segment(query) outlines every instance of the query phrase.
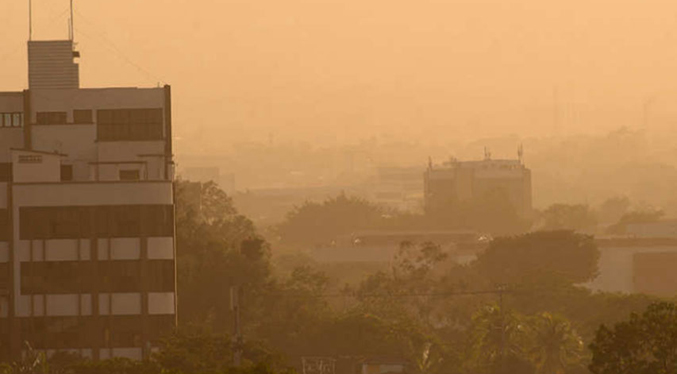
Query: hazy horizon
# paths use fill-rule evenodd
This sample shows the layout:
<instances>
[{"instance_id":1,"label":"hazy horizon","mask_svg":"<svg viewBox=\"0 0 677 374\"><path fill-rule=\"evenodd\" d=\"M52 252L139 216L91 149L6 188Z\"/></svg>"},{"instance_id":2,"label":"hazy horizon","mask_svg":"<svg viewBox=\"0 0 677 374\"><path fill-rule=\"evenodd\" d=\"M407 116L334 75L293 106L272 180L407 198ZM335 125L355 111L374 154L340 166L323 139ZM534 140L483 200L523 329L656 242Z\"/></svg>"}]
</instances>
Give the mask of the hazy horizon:
<instances>
[{"instance_id":1,"label":"hazy horizon","mask_svg":"<svg viewBox=\"0 0 677 374\"><path fill-rule=\"evenodd\" d=\"M677 77L672 72L677 61L676 38L677 4L666 1L630 2L590 1L450 1L387 2L378 0L308 1L237 1L171 2L118 0L92 3L75 1L75 37L81 54L81 86L154 86L160 82L173 85L177 153L214 153L224 145L243 141L296 140L337 144L373 137L444 142L516 134L520 137L604 133L620 127L639 128L648 123L648 128L664 131L677 121L677 113L669 104L677 98ZM26 88L27 2L5 2L0 5L0 17L5 29L1 36L0 79L2 91ZM34 40L67 38L68 1L34 1Z\"/></svg>"}]
</instances>

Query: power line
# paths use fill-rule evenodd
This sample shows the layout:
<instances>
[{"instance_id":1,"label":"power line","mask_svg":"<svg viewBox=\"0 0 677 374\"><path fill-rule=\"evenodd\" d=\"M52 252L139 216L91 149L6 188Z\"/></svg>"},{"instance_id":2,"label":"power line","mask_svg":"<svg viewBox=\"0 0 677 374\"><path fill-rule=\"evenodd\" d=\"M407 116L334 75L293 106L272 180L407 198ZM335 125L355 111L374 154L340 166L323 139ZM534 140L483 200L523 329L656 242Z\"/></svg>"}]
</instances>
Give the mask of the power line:
<instances>
[{"instance_id":1,"label":"power line","mask_svg":"<svg viewBox=\"0 0 677 374\"><path fill-rule=\"evenodd\" d=\"M155 82L164 83L165 80L153 74L143 67L135 62L130 58L114 43L110 39L106 37L104 33L96 30L98 28L96 24L91 21L76 9L74 11L87 25L91 26L93 35L95 35L99 42L104 42L103 46L118 57L144 75L148 78ZM77 32L89 39L96 41L94 37L83 32L81 28L76 28ZM83 25L81 21L80 25Z\"/></svg>"},{"instance_id":2,"label":"power line","mask_svg":"<svg viewBox=\"0 0 677 374\"><path fill-rule=\"evenodd\" d=\"M395 294L373 293L362 294L358 293L333 293L315 294L307 295L307 294L279 292L275 293L265 293L266 295L275 296L301 297L324 298L339 298L343 297L362 298L399 298L422 297L447 297L462 296L485 295L493 294L494 295L500 295L512 293L512 291L501 289L494 290L461 291L451 292L416 293L401 293Z\"/></svg>"}]
</instances>

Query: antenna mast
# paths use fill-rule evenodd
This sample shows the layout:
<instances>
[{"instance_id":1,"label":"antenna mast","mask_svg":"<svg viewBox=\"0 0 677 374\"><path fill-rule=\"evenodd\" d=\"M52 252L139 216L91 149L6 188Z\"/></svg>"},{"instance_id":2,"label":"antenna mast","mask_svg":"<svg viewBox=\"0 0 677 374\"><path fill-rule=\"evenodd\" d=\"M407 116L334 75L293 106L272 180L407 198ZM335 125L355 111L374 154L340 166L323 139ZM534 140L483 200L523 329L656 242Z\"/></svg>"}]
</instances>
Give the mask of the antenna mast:
<instances>
[{"instance_id":1,"label":"antenna mast","mask_svg":"<svg viewBox=\"0 0 677 374\"><path fill-rule=\"evenodd\" d=\"M70 0L70 26L69 33L71 42L72 41L74 40L74 23L73 0Z\"/></svg>"},{"instance_id":2,"label":"antenna mast","mask_svg":"<svg viewBox=\"0 0 677 374\"><path fill-rule=\"evenodd\" d=\"M32 39L32 0L30 0L28 1L29 23L29 41L33 40Z\"/></svg>"}]
</instances>

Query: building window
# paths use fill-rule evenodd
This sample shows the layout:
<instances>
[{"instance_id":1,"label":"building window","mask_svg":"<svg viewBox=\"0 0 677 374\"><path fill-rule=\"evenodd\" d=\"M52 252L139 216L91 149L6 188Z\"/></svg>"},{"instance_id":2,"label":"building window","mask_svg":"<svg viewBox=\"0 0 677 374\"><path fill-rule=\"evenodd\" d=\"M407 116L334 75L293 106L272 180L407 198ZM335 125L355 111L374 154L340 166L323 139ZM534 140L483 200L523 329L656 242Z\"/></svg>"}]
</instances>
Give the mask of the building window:
<instances>
[{"instance_id":1,"label":"building window","mask_svg":"<svg viewBox=\"0 0 677 374\"><path fill-rule=\"evenodd\" d=\"M36 119L38 125L48 125L61 124L59 125L67 124L67 112L37 112Z\"/></svg>"},{"instance_id":2,"label":"building window","mask_svg":"<svg viewBox=\"0 0 677 374\"><path fill-rule=\"evenodd\" d=\"M0 294L5 295L6 295L6 291L8 291L10 287L9 264L10 263L0 263Z\"/></svg>"},{"instance_id":3,"label":"building window","mask_svg":"<svg viewBox=\"0 0 677 374\"><path fill-rule=\"evenodd\" d=\"M132 316L119 316L115 319L115 323L110 323L110 341L109 343L111 347L143 347L142 335L143 329L142 321L140 318Z\"/></svg>"},{"instance_id":4,"label":"building window","mask_svg":"<svg viewBox=\"0 0 677 374\"><path fill-rule=\"evenodd\" d=\"M150 260L146 262L145 272L147 279L147 288L149 292L175 292L175 272L174 261L168 260Z\"/></svg>"},{"instance_id":5,"label":"building window","mask_svg":"<svg viewBox=\"0 0 677 374\"><path fill-rule=\"evenodd\" d=\"M97 110L97 134L98 140L105 141L128 141L161 140L164 138L163 124L163 112L162 108L150 108L148 109L127 109L105 110Z\"/></svg>"},{"instance_id":6,"label":"building window","mask_svg":"<svg viewBox=\"0 0 677 374\"><path fill-rule=\"evenodd\" d=\"M144 235L150 237L168 237L173 236L174 220L174 213L173 206L169 205L154 205L152 206L144 206L142 209L142 221L144 225Z\"/></svg>"},{"instance_id":7,"label":"building window","mask_svg":"<svg viewBox=\"0 0 677 374\"><path fill-rule=\"evenodd\" d=\"M115 206L48 207L22 207L19 212L20 218L20 236L22 240L41 239L66 239L89 238L93 236L102 238L137 237L173 237L174 228L173 205L119 205Z\"/></svg>"},{"instance_id":8,"label":"building window","mask_svg":"<svg viewBox=\"0 0 677 374\"><path fill-rule=\"evenodd\" d=\"M92 110L75 110L73 111L73 115L74 123L77 124L92 124L93 122L93 114Z\"/></svg>"},{"instance_id":9,"label":"building window","mask_svg":"<svg viewBox=\"0 0 677 374\"><path fill-rule=\"evenodd\" d=\"M119 179L122 181L136 181L140 180L140 172L137 168L137 170L120 170L119 173Z\"/></svg>"},{"instance_id":10,"label":"building window","mask_svg":"<svg viewBox=\"0 0 677 374\"><path fill-rule=\"evenodd\" d=\"M23 113L19 112L14 112L12 113L0 113L0 127L23 127Z\"/></svg>"},{"instance_id":11,"label":"building window","mask_svg":"<svg viewBox=\"0 0 677 374\"><path fill-rule=\"evenodd\" d=\"M141 261L126 261L118 260L116 261L104 261L100 262L98 270L102 280L99 291L117 293L132 292L141 290Z\"/></svg>"},{"instance_id":12,"label":"building window","mask_svg":"<svg viewBox=\"0 0 677 374\"><path fill-rule=\"evenodd\" d=\"M91 262L60 261L58 262L21 262L21 290L22 294L69 294L95 291L95 284L92 280Z\"/></svg>"},{"instance_id":13,"label":"building window","mask_svg":"<svg viewBox=\"0 0 677 374\"><path fill-rule=\"evenodd\" d=\"M61 181L72 181L73 179L73 165L61 165Z\"/></svg>"},{"instance_id":14,"label":"building window","mask_svg":"<svg viewBox=\"0 0 677 374\"><path fill-rule=\"evenodd\" d=\"M12 181L12 163L0 163L0 182L8 182Z\"/></svg>"},{"instance_id":15,"label":"building window","mask_svg":"<svg viewBox=\"0 0 677 374\"><path fill-rule=\"evenodd\" d=\"M9 210L7 209L0 209L0 242L4 242L9 241L10 237L10 229Z\"/></svg>"},{"instance_id":16,"label":"building window","mask_svg":"<svg viewBox=\"0 0 677 374\"><path fill-rule=\"evenodd\" d=\"M42 163L42 156L40 155L19 155L18 160L19 163Z\"/></svg>"},{"instance_id":17,"label":"building window","mask_svg":"<svg viewBox=\"0 0 677 374\"><path fill-rule=\"evenodd\" d=\"M13 113L12 116L12 127L22 127L23 125L23 113Z\"/></svg>"}]
</instances>

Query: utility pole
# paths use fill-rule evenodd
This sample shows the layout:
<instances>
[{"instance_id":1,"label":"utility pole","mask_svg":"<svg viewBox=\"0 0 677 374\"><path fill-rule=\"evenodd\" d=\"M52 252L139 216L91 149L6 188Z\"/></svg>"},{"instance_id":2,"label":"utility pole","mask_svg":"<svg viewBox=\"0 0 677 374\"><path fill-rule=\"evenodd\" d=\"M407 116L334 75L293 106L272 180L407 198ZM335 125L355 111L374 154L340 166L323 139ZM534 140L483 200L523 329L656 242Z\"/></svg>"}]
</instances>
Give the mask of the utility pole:
<instances>
[{"instance_id":1,"label":"utility pole","mask_svg":"<svg viewBox=\"0 0 677 374\"><path fill-rule=\"evenodd\" d=\"M498 289L499 299L500 316L501 322L501 337L500 348L501 362L503 363L505 359L506 341L506 333L504 305L503 301L504 287L502 284Z\"/></svg>"},{"instance_id":2,"label":"utility pole","mask_svg":"<svg viewBox=\"0 0 677 374\"><path fill-rule=\"evenodd\" d=\"M240 367L242 359L243 343L240 320L240 292L241 290L239 286L231 286L230 291L231 310L232 310L234 315L233 324L233 341L232 345L233 349L233 363L235 367Z\"/></svg>"}]
</instances>

